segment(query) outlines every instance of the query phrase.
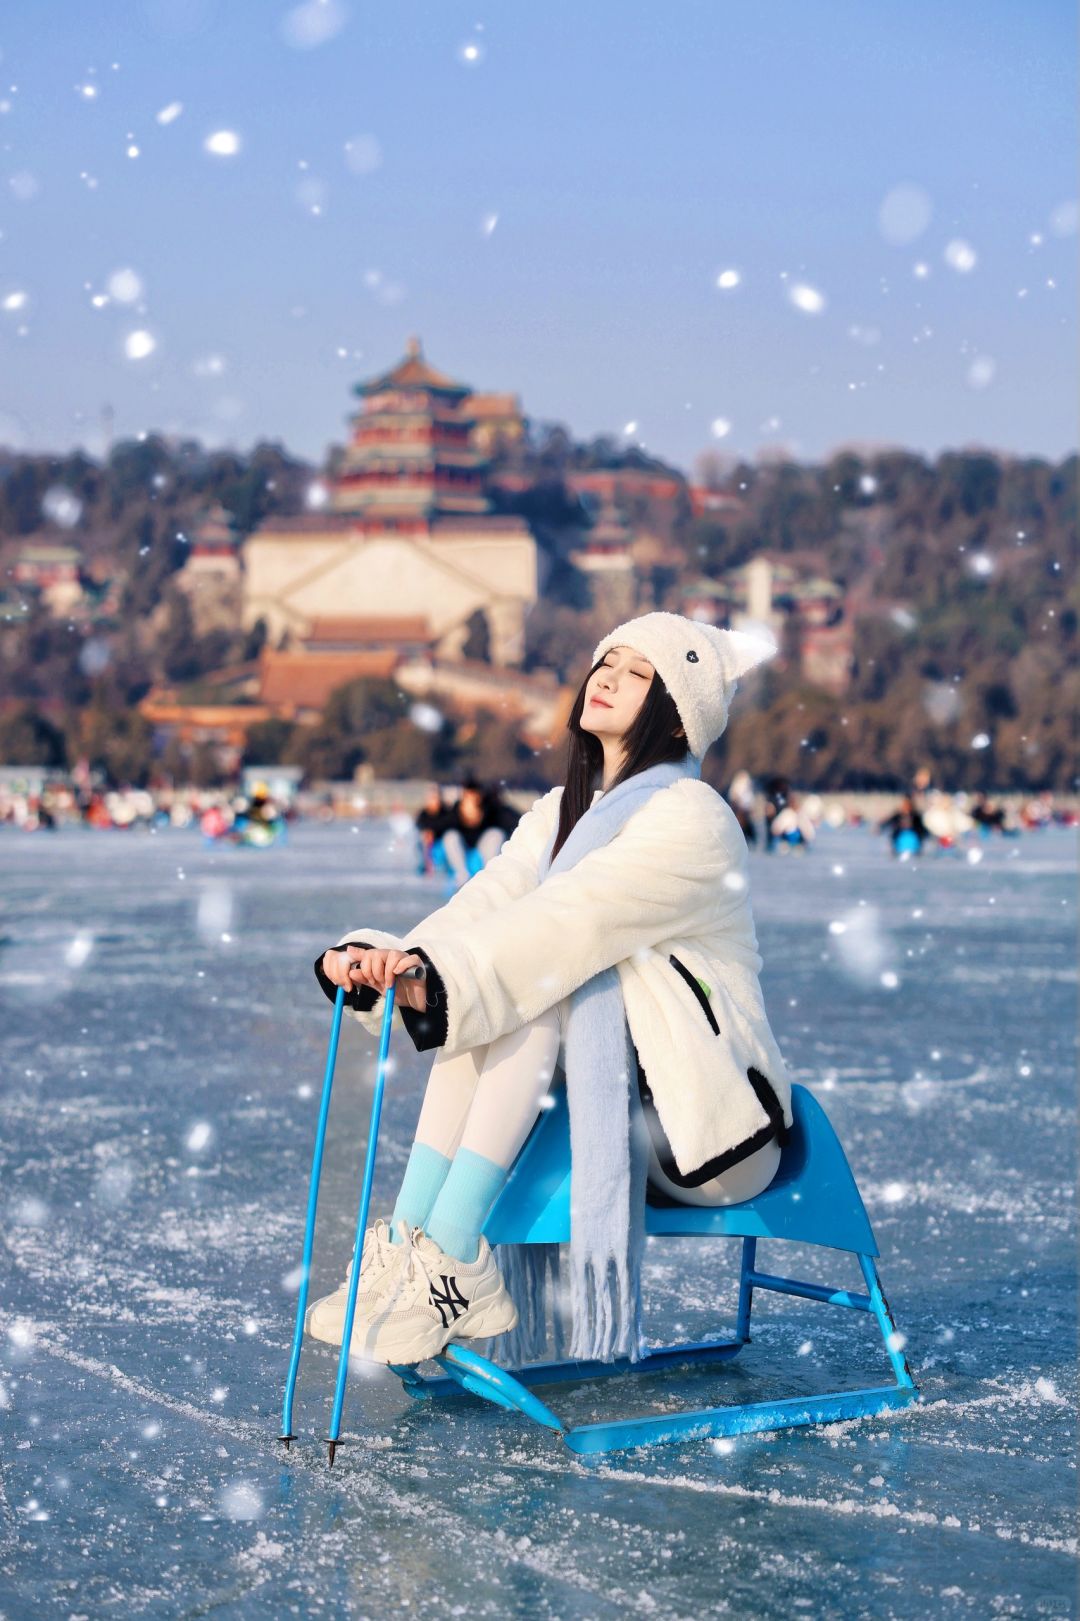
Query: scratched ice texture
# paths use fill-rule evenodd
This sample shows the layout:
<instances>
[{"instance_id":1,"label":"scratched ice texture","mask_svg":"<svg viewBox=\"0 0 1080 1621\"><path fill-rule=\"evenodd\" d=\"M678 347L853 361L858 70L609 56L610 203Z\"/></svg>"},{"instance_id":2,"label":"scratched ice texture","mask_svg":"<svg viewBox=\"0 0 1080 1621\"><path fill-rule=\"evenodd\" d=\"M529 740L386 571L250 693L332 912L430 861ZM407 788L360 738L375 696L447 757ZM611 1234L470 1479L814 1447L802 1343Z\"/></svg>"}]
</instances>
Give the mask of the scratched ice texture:
<instances>
[{"instance_id":1,"label":"scratched ice texture","mask_svg":"<svg viewBox=\"0 0 1080 1621\"><path fill-rule=\"evenodd\" d=\"M852 1163L882 1250L881 1271L923 1398L905 1413L719 1443L697 1442L577 1462L552 1435L472 1398L415 1405L384 1369L351 1381L342 1450L329 1474L324 1451L334 1366L332 1348L309 1343L301 1369L294 1450L284 1458L277 1437L329 1008L310 973L314 955L354 924L405 928L440 902L440 882L418 878L401 826L302 826L271 852L206 848L195 832L0 834L3 911L0 989L4 1066L0 1116L0 1612L6 1617L327 1615L548 1617L1061 1616L1074 1613L1074 1193L1075 835L1059 829L899 864L870 830L823 831L809 855L752 853L752 890L770 1017L794 1075L826 1106ZM559 1396L578 1418L884 1382L889 1370L869 1319L816 1302L759 1294L753 1342L735 1362L702 1375L612 1381ZM342 1041L312 1281L316 1295L338 1284L348 1257L374 1063L373 1041L351 1022ZM732 1331L737 1242L652 1240L645 1273L650 1334L658 1341ZM387 1099L377 1192L385 1209L404 1163L428 1061L400 1038ZM834 1284L862 1286L851 1258L761 1244L759 1265Z\"/></svg>"}]
</instances>

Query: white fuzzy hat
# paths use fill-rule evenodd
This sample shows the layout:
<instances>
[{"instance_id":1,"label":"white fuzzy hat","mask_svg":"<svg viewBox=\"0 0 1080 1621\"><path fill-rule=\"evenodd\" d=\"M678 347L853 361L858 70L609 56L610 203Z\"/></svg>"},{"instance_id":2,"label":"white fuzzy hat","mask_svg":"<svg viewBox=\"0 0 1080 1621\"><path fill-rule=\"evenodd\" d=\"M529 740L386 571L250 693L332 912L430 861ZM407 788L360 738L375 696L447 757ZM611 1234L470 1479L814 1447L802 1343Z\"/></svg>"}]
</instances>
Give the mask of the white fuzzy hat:
<instances>
[{"instance_id":1,"label":"white fuzzy hat","mask_svg":"<svg viewBox=\"0 0 1080 1621\"><path fill-rule=\"evenodd\" d=\"M652 612L618 626L599 643L593 654L594 666L614 647L629 647L645 657L657 670L676 706L693 756L700 758L726 728L730 703L741 675L778 652L775 642L745 632L723 629L668 612Z\"/></svg>"}]
</instances>

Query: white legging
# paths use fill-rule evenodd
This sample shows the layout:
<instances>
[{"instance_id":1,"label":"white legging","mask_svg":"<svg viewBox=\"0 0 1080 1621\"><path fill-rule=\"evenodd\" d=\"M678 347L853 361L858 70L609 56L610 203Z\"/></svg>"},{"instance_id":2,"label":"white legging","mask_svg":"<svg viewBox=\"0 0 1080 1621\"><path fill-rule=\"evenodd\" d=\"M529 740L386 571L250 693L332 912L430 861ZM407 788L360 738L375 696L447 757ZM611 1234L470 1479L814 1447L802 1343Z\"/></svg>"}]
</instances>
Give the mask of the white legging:
<instances>
[{"instance_id":1,"label":"white legging","mask_svg":"<svg viewBox=\"0 0 1080 1621\"><path fill-rule=\"evenodd\" d=\"M549 1089L559 1055L565 1004L558 1005L516 1031L451 1057L438 1056L432 1067L416 1131L416 1140L451 1159L462 1146L508 1169L524 1145ZM761 1192L771 1182L780 1162L780 1148L775 1140L697 1188L682 1189L664 1175L650 1141L649 1150L649 1181L681 1204L709 1206L741 1202Z\"/></svg>"}]
</instances>

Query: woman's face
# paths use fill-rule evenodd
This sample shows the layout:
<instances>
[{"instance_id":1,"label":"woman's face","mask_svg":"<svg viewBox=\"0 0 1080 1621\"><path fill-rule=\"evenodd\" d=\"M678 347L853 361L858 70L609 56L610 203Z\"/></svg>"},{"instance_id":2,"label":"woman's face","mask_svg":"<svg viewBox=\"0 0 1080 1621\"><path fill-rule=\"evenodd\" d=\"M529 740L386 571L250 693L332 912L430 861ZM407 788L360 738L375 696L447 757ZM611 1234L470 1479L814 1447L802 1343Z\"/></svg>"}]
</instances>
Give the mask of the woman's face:
<instances>
[{"instance_id":1,"label":"woman's face","mask_svg":"<svg viewBox=\"0 0 1080 1621\"><path fill-rule=\"evenodd\" d=\"M582 729L600 738L622 739L635 720L646 698L655 672L651 663L631 648L619 647L607 651L602 662L588 679L580 724Z\"/></svg>"},{"instance_id":2,"label":"woman's face","mask_svg":"<svg viewBox=\"0 0 1080 1621\"><path fill-rule=\"evenodd\" d=\"M459 800L459 813L461 821L470 826L478 825L483 819L483 804L481 794L476 789L464 789Z\"/></svg>"}]
</instances>

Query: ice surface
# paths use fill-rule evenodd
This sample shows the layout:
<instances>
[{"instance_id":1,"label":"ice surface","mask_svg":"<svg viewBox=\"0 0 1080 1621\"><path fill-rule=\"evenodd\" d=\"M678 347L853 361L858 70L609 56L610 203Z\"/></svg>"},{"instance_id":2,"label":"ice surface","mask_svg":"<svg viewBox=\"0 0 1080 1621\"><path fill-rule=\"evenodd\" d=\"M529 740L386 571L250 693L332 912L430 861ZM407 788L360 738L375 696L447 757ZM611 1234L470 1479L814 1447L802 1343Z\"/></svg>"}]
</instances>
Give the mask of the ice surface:
<instances>
[{"instance_id":1,"label":"ice surface","mask_svg":"<svg viewBox=\"0 0 1080 1621\"><path fill-rule=\"evenodd\" d=\"M882 1278L925 1400L907 1413L714 1445L704 1442L576 1462L550 1435L473 1401L415 1405L384 1371L350 1384L343 1445L329 1475L324 1450L336 1360L330 1346L306 1345L288 1458L276 1442L300 1259L304 1204L330 1011L310 972L317 951L361 923L403 930L441 901L385 823L362 821L357 830L301 826L271 851L210 850L191 832L23 834L0 829L5 916L0 965L5 1080L0 1098L0 1613L13 1616L356 1615L587 1617L1069 1615L1074 1598L1074 835L1059 830L985 844L981 863L950 855L899 864L870 832L823 830L809 856L752 853L749 871L770 1016L795 1078L815 1089L845 1144L882 1249ZM813 1302L764 1296L755 1301L755 1339L736 1363L705 1375L638 1378L559 1393L555 1403L577 1418L886 1381L888 1366L866 1320ZM342 1042L312 1279L314 1295L337 1287L349 1256L375 1044L351 1022ZM734 1328L736 1244L653 1240L645 1267L650 1326L658 1339ZM377 1202L386 1209L404 1163L428 1061L399 1039L384 1114ZM761 1264L846 1287L861 1283L851 1262L762 1244ZM852 936L829 925L871 909L863 942L897 977L893 989L852 966Z\"/></svg>"}]
</instances>

